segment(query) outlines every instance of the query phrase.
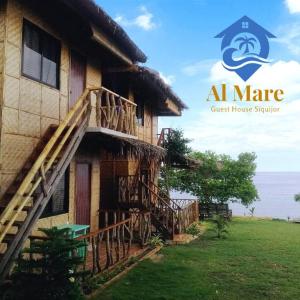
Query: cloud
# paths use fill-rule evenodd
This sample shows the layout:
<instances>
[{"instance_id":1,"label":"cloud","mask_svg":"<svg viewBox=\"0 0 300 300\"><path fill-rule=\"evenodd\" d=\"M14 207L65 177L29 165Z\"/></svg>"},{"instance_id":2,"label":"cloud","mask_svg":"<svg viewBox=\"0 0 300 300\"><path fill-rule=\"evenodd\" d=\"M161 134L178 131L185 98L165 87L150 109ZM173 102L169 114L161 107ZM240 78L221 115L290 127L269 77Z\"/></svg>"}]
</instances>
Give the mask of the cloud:
<instances>
[{"instance_id":1,"label":"cloud","mask_svg":"<svg viewBox=\"0 0 300 300\"><path fill-rule=\"evenodd\" d=\"M125 27L135 26L147 31L149 31L157 27L157 25L153 20L154 17L152 13L151 14L145 6L141 6L139 9L140 13L141 14L132 19L128 19L122 15L118 15L115 19L116 22Z\"/></svg>"},{"instance_id":2,"label":"cloud","mask_svg":"<svg viewBox=\"0 0 300 300\"><path fill-rule=\"evenodd\" d=\"M257 88L267 89L265 88L274 89L282 89L285 91L285 95L286 99L291 100L296 98L294 97L300 97L300 63L296 61L292 60L288 61L279 60L274 63L264 65L245 83L238 75L233 72L229 72L222 66L222 62L220 61L216 63L212 66L209 79L213 83L219 82L222 83L227 83L231 85L236 84L243 86L249 84Z\"/></svg>"},{"instance_id":3,"label":"cloud","mask_svg":"<svg viewBox=\"0 0 300 300\"><path fill-rule=\"evenodd\" d=\"M173 75L165 75L161 72L159 72L159 75L164 82L169 85L172 85L175 81L175 76Z\"/></svg>"},{"instance_id":4,"label":"cloud","mask_svg":"<svg viewBox=\"0 0 300 300\"><path fill-rule=\"evenodd\" d=\"M195 63L185 66L182 70L183 73L188 76L195 76L201 74L201 73L209 71L209 70L214 63L216 63L216 59L206 59Z\"/></svg>"},{"instance_id":5,"label":"cloud","mask_svg":"<svg viewBox=\"0 0 300 300\"><path fill-rule=\"evenodd\" d=\"M298 13L300 12L300 1L298 0L285 0L285 5L286 5L288 9L291 14Z\"/></svg>"},{"instance_id":6,"label":"cloud","mask_svg":"<svg viewBox=\"0 0 300 300\"><path fill-rule=\"evenodd\" d=\"M196 149L203 151L209 149L221 153L227 153L234 156L243 151L256 151L260 157L265 153L300 151L300 71L300 63L293 61L279 61L263 67L255 73L252 78L246 82L256 88L283 88L286 93L286 97L284 101L280 103L273 103L256 104L265 107L281 107L280 111L272 114L268 113L222 113L212 112L209 107L213 105L220 107L213 102L208 103L208 107L200 112L197 118L183 126L183 128L188 138L193 139L192 146ZM243 87L245 84L237 75L224 69L220 61L212 66L209 78L211 84L227 83L229 85L238 84ZM243 104L229 101L226 103L222 103L221 106L243 106ZM199 127L199 131L194 129Z\"/></svg>"},{"instance_id":7,"label":"cloud","mask_svg":"<svg viewBox=\"0 0 300 300\"><path fill-rule=\"evenodd\" d=\"M287 47L290 52L296 55L300 55L300 23L296 21L296 23L289 24L284 26L281 26L278 30L277 36L278 38L274 40L274 41L282 44ZM299 3L300 5L300 0Z\"/></svg>"}]
</instances>

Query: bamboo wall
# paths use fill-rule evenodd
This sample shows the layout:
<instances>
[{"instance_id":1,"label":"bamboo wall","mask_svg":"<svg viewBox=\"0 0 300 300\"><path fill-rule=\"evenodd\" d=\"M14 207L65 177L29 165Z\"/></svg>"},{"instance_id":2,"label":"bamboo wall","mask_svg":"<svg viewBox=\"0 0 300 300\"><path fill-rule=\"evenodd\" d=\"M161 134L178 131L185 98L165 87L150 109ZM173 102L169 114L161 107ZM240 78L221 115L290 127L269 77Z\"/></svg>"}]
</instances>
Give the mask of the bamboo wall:
<instances>
[{"instance_id":1,"label":"bamboo wall","mask_svg":"<svg viewBox=\"0 0 300 300\"><path fill-rule=\"evenodd\" d=\"M44 19L26 6L25 1L8 0L0 2L0 119L1 123L0 146L0 199L12 183L33 151L41 140L49 126L54 124L58 125L68 112L69 88L70 48L74 46L68 43L60 33L55 31ZM27 78L21 75L22 31L23 18L27 19L61 41L60 89L58 90ZM37 227L48 227L61 224L74 222L76 209L74 202L75 196L75 162L83 158L82 154L73 159L70 168L70 200L69 213L39 220ZM106 168L105 164L101 165L99 158L92 157L92 182L91 225L93 229L98 227L98 213L100 193L100 167ZM152 108L145 108L145 125L138 130L139 139L156 144L157 118L153 116ZM87 58L86 87L101 86L101 68L98 56L97 59ZM92 98L92 111L90 119L90 126L96 126L95 98ZM134 162L131 167L129 162L124 168L134 168ZM85 159L91 159L87 153Z\"/></svg>"},{"instance_id":2,"label":"bamboo wall","mask_svg":"<svg viewBox=\"0 0 300 300\"><path fill-rule=\"evenodd\" d=\"M7 1L5 28L5 55L3 81L4 79L3 109L2 113L3 117L1 137L1 171L2 175L0 196L2 196L6 189L12 182L48 128L52 124L58 124L66 115L68 108L68 82L69 62L68 47L62 40L61 63L60 73L61 83L60 91L21 76L22 26L23 17L28 19L57 38L61 39L59 34L55 32L40 18L26 7L22 5L16 0Z\"/></svg>"}]
</instances>

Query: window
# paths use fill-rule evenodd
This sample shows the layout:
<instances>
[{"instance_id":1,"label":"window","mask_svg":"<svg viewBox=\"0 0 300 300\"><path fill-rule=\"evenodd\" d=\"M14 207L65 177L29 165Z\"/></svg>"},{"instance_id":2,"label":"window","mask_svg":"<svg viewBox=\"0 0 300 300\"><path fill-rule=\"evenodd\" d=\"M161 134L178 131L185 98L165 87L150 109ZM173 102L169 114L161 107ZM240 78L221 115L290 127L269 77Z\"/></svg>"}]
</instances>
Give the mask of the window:
<instances>
[{"instance_id":1,"label":"window","mask_svg":"<svg viewBox=\"0 0 300 300\"><path fill-rule=\"evenodd\" d=\"M67 213L69 208L68 197L69 199L68 190L68 171L66 171L64 175L62 177L52 196L42 214L41 218L52 216L60 214ZM38 191L41 192L43 191Z\"/></svg>"},{"instance_id":2,"label":"window","mask_svg":"<svg viewBox=\"0 0 300 300\"><path fill-rule=\"evenodd\" d=\"M144 101L142 99L136 98L135 101L137 105L136 110L136 116L138 125L143 126L144 126Z\"/></svg>"},{"instance_id":3,"label":"window","mask_svg":"<svg viewBox=\"0 0 300 300\"><path fill-rule=\"evenodd\" d=\"M242 28L244 29L248 29L249 27L249 23L245 21L243 21L242 24Z\"/></svg>"},{"instance_id":4,"label":"window","mask_svg":"<svg viewBox=\"0 0 300 300\"><path fill-rule=\"evenodd\" d=\"M36 80L53 87L59 88L59 76L60 54L60 42L45 32L29 22L24 19L23 32L23 44L22 67L22 74L34 80Z\"/></svg>"}]
</instances>

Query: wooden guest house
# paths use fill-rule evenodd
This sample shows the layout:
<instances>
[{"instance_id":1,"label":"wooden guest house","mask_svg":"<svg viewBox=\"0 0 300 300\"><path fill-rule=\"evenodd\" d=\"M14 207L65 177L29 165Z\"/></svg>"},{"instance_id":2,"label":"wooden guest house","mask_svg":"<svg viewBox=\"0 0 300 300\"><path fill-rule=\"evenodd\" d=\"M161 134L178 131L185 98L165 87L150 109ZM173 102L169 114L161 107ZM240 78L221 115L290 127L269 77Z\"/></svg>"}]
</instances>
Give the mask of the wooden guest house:
<instances>
[{"instance_id":1,"label":"wooden guest house","mask_svg":"<svg viewBox=\"0 0 300 300\"><path fill-rule=\"evenodd\" d=\"M159 191L157 184L160 165L164 158L163 135L158 136L158 116L179 116L186 106L162 80L156 72L141 65L146 62L146 56L134 43L120 26L91 0L0 0L0 196L0 274L2 279L7 275L16 257L24 246L38 236L40 227L70 227L75 237L84 238L91 244L87 248L87 256L92 258L90 265L94 272L98 272L131 255L134 251L144 247L153 232L160 232L165 239L171 239L197 218L197 205L191 203L183 208Z\"/></svg>"}]
</instances>

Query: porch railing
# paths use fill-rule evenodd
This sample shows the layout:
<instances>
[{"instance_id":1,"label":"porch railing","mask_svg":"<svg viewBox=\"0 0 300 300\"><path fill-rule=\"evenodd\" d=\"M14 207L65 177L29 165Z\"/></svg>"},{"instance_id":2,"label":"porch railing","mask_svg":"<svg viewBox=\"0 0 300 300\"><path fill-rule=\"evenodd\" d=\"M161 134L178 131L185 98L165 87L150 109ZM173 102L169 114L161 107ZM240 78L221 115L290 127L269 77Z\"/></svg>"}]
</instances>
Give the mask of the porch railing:
<instances>
[{"instance_id":1,"label":"porch railing","mask_svg":"<svg viewBox=\"0 0 300 300\"><path fill-rule=\"evenodd\" d=\"M200 221L199 220L199 205L197 200L191 199L172 199L173 202L177 203L177 205L181 207L180 208L177 213L178 213L178 215L180 226L180 232L185 232L186 229L194 222Z\"/></svg>"},{"instance_id":2,"label":"porch railing","mask_svg":"<svg viewBox=\"0 0 300 300\"><path fill-rule=\"evenodd\" d=\"M127 176L118 176L118 198L119 204L124 206L131 207L139 208L143 209L150 208L151 195L150 195L148 190L145 186L140 184L139 176L134 175Z\"/></svg>"},{"instance_id":3,"label":"porch railing","mask_svg":"<svg viewBox=\"0 0 300 300\"><path fill-rule=\"evenodd\" d=\"M86 269L90 269L94 274L98 273L113 266L129 257L130 251L132 244L132 218L128 218L117 223L98 230L77 238L79 240L84 240L89 243L86 260Z\"/></svg>"},{"instance_id":4,"label":"porch railing","mask_svg":"<svg viewBox=\"0 0 300 300\"><path fill-rule=\"evenodd\" d=\"M96 119L97 127L105 128L135 136L137 135L136 112L136 107L137 105L133 102L111 91L104 87L102 87L97 91L93 91L96 95Z\"/></svg>"},{"instance_id":5,"label":"porch railing","mask_svg":"<svg viewBox=\"0 0 300 300\"><path fill-rule=\"evenodd\" d=\"M142 247L146 246L151 236L151 216L149 211L145 211L138 209L130 209L126 211L122 210L99 210L99 222L100 228L104 228L116 224L124 219L131 218L132 220L132 236L133 234L132 242L137 243Z\"/></svg>"}]
</instances>

